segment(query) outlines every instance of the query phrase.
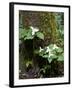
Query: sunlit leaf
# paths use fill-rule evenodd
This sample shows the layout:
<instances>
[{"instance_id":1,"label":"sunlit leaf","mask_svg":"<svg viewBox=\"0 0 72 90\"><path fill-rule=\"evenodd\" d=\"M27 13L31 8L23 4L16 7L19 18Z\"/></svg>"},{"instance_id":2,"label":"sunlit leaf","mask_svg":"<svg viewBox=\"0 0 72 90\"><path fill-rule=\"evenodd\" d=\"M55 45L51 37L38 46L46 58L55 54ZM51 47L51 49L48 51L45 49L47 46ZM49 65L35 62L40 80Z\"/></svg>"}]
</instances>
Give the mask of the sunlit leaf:
<instances>
[{"instance_id":1,"label":"sunlit leaf","mask_svg":"<svg viewBox=\"0 0 72 90\"><path fill-rule=\"evenodd\" d=\"M40 39L44 40L44 36L43 33L39 32L36 32L36 37L38 37Z\"/></svg>"}]
</instances>

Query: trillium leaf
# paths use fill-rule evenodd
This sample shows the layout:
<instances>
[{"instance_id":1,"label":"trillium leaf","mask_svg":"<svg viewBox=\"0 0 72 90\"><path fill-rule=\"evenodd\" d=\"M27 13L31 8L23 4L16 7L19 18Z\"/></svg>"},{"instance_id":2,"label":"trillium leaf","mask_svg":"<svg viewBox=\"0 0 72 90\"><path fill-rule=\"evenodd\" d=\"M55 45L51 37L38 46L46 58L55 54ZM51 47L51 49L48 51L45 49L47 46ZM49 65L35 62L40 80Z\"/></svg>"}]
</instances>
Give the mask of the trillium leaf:
<instances>
[{"instance_id":1,"label":"trillium leaf","mask_svg":"<svg viewBox=\"0 0 72 90\"><path fill-rule=\"evenodd\" d=\"M20 28L19 31L19 37L20 39L25 37L27 35L28 31L24 29Z\"/></svg>"},{"instance_id":2,"label":"trillium leaf","mask_svg":"<svg viewBox=\"0 0 72 90\"><path fill-rule=\"evenodd\" d=\"M57 61L64 61L64 55L62 54L63 55L59 55Z\"/></svg>"},{"instance_id":3,"label":"trillium leaf","mask_svg":"<svg viewBox=\"0 0 72 90\"><path fill-rule=\"evenodd\" d=\"M48 58L48 55L43 55L44 58Z\"/></svg>"},{"instance_id":4,"label":"trillium leaf","mask_svg":"<svg viewBox=\"0 0 72 90\"><path fill-rule=\"evenodd\" d=\"M24 40L29 39L33 39L33 37L31 33L32 32L28 32L25 38L24 39Z\"/></svg>"},{"instance_id":5,"label":"trillium leaf","mask_svg":"<svg viewBox=\"0 0 72 90\"><path fill-rule=\"evenodd\" d=\"M43 33L39 32L36 32L36 37L38 37L40 39L44 40L44 36Z\"/></svg>"},{"instance_id":6,"label":"trillium leaf","mask_svg":"<svg viewBox=\"0 0 72 90\"><path fill-rule=\"evenodd\" d=\"M58 56L54 55L50 57L53 59L56 59L57 57Z\"/></svg>"},{"instance_id":7,"label":"trillium leaf","mask_svg":"<svg viewBox=\"0 0 72 90\"><path fill-rule=\"evenodd\" d=\"M33 36L28 36L30 37L25 37L24 40L33 39Z\"/></svg>"},{"instance_id":8,"label":"trillium leaf","mask_svg":"<svg viewBox=\"0 0 72 90\"><path fill-rule=\"evenodd\" d=\"M58 52L60 53L63 52L62 48L58 48L57 51Z\"/></svg>"},{"instance_id":9,"label":"trillium leaf","mask_svg":"<svg viewBox=\"0 0 72 90\"><path fill-rule=\"evenodd\" d=\"M51 44L49 46L50 49L53 49L53 46L55 45Z\"/></svg>"},{"instance_id":10,"label":"trillium leaf","mask_svg":"<svg viewBox=\"0 0 72 90\"><path fill-rule=\"evenodd\" d=\"M32 32L32 30L30 29L26 29L28 30L20 28L19 31L19 36L20 40L22 38L24 38L24 40L29 39L33 39Z\"/></svg>"}]
</instances>

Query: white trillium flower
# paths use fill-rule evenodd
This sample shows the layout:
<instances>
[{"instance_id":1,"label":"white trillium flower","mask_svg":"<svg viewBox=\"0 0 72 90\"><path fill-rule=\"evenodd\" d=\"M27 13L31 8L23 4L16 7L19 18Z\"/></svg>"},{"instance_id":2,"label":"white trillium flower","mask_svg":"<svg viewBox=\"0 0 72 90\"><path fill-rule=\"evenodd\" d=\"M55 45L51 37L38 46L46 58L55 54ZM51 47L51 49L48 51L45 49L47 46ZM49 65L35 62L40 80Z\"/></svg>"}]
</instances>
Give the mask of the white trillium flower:
<instances>
[{"instance_id":1,"label":"white trillium flower","mask_svg":"<svg viewBox=\"0 0 72 90\"><path fill-rule=\"evenodd\" d=\"M40 46L40 48L39 52L43 51L43 50Z\"/></svg>"},{"instance_id":2,"label":"white trillium flower","mask_svg":"<svg viewBox=\"0 0 72 90\"><path fill-rule=\"evenodd\" d=\"M49 47L47 47L46 52L50 52L51 50L50 51Z\"/></svg>"},{"instance_id":3,"label":"white trillium flower","mask_svg":"<svg viewBox=\"0 0 72 90\"><path fill-rule=\"evenodd\" d=\"M58 49L59 47L54 44L53 49Z\"/></svg>"},{"instance_id":4,"label":"white trillium flower","mask_svg":"<svg viewBox=\"0 0 72 90\"><path fill-rule=\"evenodd\" d=\"M49 54L49 58L54 55L50 50Z\"/></svg>"},{"instance_id":5,"label":"white trillium flower","mask_svg":"<svg viewBox=\"0 0 72 90\"><path fill-rule=\"evenodd\" d=\"M49 59L52 55L53 56L52 50L48 47L47 46L46 52L49 52Z\"/></svg>"},{"instance_id":6,"label":"white trillium flower","mask_svg":"<svg viewBox=\"0 0 72 90\"><path fill-rule=\"evenodd\" d=\"M36 32L32 32L32 35L36 34L34 33Z\"/></svg>"},{"instance_id":7,"label":"white trillium flower","mask_svg":"<svg viewBox=\"0 0 72 90\"><path fill-rule=\"evenodd\" d=\"M33 27L31 26L30 27L33 31Z\"/></svg>"},{"instance_id":8,"label":"white trillium flower","mask_svg":"<svg viewBox=\"0 0 72 90\"><path fill-rule=\"evenodd\" d=\"M37 28L35 28L31 26L30 28L32 29L32 35L36 34L34 33L37 32L40 30Z\"/></svg>"}]
</instances>

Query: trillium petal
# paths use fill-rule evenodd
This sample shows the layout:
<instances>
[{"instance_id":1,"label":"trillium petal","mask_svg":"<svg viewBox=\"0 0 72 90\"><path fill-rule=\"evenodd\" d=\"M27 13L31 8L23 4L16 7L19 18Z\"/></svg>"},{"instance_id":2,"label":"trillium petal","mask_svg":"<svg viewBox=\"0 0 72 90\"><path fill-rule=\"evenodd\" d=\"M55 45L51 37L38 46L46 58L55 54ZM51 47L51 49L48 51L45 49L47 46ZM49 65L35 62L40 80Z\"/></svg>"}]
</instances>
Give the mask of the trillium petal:
<instances>
[{"instance_id":1,"label":"trillium petal","mask_svg":"<svg viewBox=\"0 0 72 90\"><path fill-rule=\"evenodd\" d=\"M32 35L36 34L34 33L37 32L40 30L37 28L35 28L31 26L30 28L32 29Z\"/></svg>"},{"instance_id":2,"label":"trillium petal","mask_svg":"<svg viewBox=\"0 0 72 90\"><path fill-rule=\"evenodd\" d=\"M54 43L53 49L58 49L59 47L55 44Z\"/></svg>"},{"instance_id":3,"label":"trillium petal","mask_svg":"<svg viewBox=\"0 0 72 90\"><path fill-rule=\"evenodd\" d=\"M40 48L39 52L43 51L43 50L40 46Z\"/></svg>"}]
</instances>

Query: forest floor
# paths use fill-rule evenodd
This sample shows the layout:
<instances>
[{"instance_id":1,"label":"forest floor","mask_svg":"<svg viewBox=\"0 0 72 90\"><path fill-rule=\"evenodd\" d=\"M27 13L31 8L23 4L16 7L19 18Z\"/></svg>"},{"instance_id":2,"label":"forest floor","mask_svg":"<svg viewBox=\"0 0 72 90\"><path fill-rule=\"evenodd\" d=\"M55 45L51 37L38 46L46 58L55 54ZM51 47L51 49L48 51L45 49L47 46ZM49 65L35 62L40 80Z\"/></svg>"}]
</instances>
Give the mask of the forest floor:
<instances>
[{"instance_id":1,"label":"forest floor","mask_svg":"<svg viewBox=\"0 0 72 90\"><path fill-rule=\"evenodd\" d=\"M29 66L26 71L22 72L19 73L19 79L28 79L41 78L48 78L59 77L63 77L64 75L64 63L58 62L56 63L51 63L51 68L50 68L46 70L45 69L45 74L44 72L40 72L40 68L38 67L33 67Z\"/></svg>"}]
</instances>

